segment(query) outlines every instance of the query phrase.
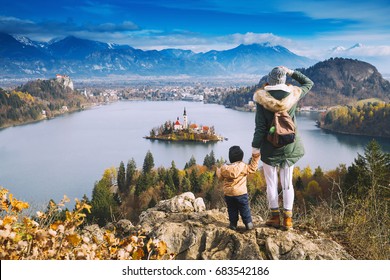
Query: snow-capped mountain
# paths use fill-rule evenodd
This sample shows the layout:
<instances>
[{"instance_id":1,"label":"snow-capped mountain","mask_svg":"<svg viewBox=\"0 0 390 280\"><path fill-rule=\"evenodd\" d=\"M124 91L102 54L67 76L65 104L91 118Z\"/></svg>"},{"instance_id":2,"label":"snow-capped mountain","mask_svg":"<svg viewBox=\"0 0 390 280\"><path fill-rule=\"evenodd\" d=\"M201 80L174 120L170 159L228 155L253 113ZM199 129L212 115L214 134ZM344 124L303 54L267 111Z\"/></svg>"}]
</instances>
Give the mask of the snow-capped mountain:
<instances>
[{"instance_id":1,"label":"snow-capped mountain","mask_svg":"<svg viewBox=\"0 0 390 280\"><path fill-rule=\"evenodd\" d=\"M3 62L0 66L0 72L9 76L24 76L28 75L41 76L52 76L56 73L68 74L74 77L80 76L104 76L110 74L127 75L131 74L148 75L176 75L180 74L193 75L211 75L257 74L267 72L276 65L287 64L291 67L297 68L311 66L315 61L303 56L298 56L282 46L273 45L269 43L245 45L240 45L232 49L221 51L211 51L204 53L195 53L189 50L173 49L143 51L127 45L111 44L69 36L62 39L53 40L47 43L35 42L26 37L14 37L8 34L0 33L0 58Z\"/></svg>"},{"instance_id":2,"label":"snow-capped mountain","mask_svg":"<svg viewBox=\"0 0 390 280\"><path fill-rule=\"evenodd\" d=\"M330 55L347 55L353 53L358 53L358 52L363 50L365 46L364 45L360 43L357 43L350 47L338 46L333 48L329 51Z\"/></svg>"}]
</instances>

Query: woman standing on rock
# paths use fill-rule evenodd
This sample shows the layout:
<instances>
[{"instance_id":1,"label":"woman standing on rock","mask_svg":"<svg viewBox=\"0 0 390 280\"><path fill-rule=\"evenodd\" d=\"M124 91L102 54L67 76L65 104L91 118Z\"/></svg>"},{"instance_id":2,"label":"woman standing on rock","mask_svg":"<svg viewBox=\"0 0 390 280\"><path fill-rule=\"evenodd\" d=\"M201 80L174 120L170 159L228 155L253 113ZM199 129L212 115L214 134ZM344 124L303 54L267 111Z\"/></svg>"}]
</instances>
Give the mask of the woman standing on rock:
<instances>
[{"instance_id":1,"label":"woman standing on rock","mask_svg":"<svg viewBox=\"0 0 390 280\"><path fill-rule=\"evenodd\" d=\"M274 128L271 128L275 112L286 111L296 125L296 120L295 113L298 101L304 97L313 86L313 82L307 77L298 71L291 70L284 66L274 67L268 75L267 82L263 87L255 92L254 97L256 104L255 130L252 143L253 153L260 151L263 164L263 168L267 186L267 196L269 207L271 211L271 217L266 221L266 225L279 228L281 224L278 196L278 168L280 171L280 178L283 194L283 221L282 226L286 229L292 229L292 213L294 197L294 191L292 182L292 178L294 165L304 154L304 149L302 143L298 134L296 133L294 142L281 147L275 147L271 142L267 140L267 134L273 133ZM295 80L300 83L300 87L286 84L286 74Z\"/></svg>"}]
</instances>

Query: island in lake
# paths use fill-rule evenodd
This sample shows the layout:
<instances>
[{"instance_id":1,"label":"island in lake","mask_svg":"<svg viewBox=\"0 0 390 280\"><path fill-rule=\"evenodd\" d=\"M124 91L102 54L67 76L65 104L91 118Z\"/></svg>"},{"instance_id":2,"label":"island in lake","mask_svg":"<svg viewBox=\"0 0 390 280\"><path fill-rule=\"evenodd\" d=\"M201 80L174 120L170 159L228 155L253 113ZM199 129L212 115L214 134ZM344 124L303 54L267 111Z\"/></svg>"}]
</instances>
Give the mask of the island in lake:
<instances>
[{"instance_id":1,"label":"island in lake","mask_svg":"<svg viewBox=\"0 0 390 280\"><path fill-rule=\"evenodd\" d=\"M215 126L198 125L194 123L189 123L187 116L186 110L184 107L183 120L182 124L178 116L176 122L167 121L159 127L154 128L150 131L150 135L145 137L146 139L168 141L180 141L201 142L205 143L209 142L213 142L222 141L227 139L221 136L216 134L214 127Z\"/></svg>"}]
</instances>

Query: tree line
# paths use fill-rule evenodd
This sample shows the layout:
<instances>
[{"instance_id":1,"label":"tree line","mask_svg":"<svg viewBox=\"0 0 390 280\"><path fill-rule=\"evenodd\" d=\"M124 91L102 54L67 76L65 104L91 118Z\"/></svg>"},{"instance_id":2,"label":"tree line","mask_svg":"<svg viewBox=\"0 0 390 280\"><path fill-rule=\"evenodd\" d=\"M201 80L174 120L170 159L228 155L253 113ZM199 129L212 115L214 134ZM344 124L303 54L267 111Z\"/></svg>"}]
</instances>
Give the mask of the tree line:
<instances>
[{"instance_id":1,"label":"tree line","mask_svg":"<svg viewBox=\"0 0 390 280\"><path fill-rule=\"evenodd\" d=\"M222 165L225 161L222 159L216 159L213 150L205 158L202 165L198 165L193 155L185 165L184 169L178 169L173 160L169 168L159 167L155 169L154 158L152 154L149 150L145 156L143 163L142 168L138 169L134 159L129 160L126 165L122 160L117 168L112 167L105 170L101 179L95 183L92 194L92 198L90 202L92 206L92 213L89 218L101 225L103 225L112 219L113 216L119 216L128 218L135 222L142 211L154 206L158 201L171 198L179 193L190 192L210 198L217 183L217 179L214 172L216 167ZM210 203L215 201L209 199ZM88 198L83 198L89 202Z\"/></svg>"},{"instance_id":2,"label":"tree line","mask_svg":"<svg viewBox=\"0 0 390 280\"><path fill-rule=\"evenodd\" d=\"M256 90L262 86L263 85L259 84L258 85L243 87L239 88L232 92L226 95L224 99L223 100L223 105L230 108L240 107L244 107L244 105L248 104L248 102L253 100L253 95Z\"/></svg>"},{"instance_id":3,"label":"tree line","mask_svg":"<svg viewBox=\"0 0 390 280\"><path fill-rule=\"evenodd\" d=\"M0 87L0 127L19 124L39 120L46 117L49 118L53 117L59 113L63 106L65 106L70 110L81 109L83 104L87 102L85 97L70 89L71 88L64 87L54 79L49 80L38 80L29 82L12 90L5 90Z\"/></svg>"},{"instance_id":4,"label":"tree line","mask_svg":"<svg viewBox=\"0 0 390 280\"><path fill-rule=\"evenodd\" d=\"M21 122L35 120L39 119L41 113L46 107L44 103L37 100L32 96L28 93L24 93L19 91L6 91L0 88L0 127L4 126L21 121Z\"/></svg>"},{"instance_id":5,"label":"tree line","mask_svg":"<svg viewBox=\"0 0 390 280\"><path fill-rule=\"evenodd\" d=\"M361 101L354 105L337 106L326 112L321 118L321 127L327 129L337 132L364 135L373 136L390 137L390 103L386 103L379 100L368 100L366 101Z\"/></svg>"}]
</instances>

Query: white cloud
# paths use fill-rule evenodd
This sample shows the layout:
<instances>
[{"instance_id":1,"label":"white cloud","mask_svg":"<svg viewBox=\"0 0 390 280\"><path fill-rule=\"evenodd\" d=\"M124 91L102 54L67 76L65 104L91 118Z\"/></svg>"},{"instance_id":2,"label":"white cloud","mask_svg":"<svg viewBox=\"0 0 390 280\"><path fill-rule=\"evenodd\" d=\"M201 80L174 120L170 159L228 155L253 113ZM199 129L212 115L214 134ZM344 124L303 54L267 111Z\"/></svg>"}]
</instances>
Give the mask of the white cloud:
<instances>
[{"instance_id":1,"label":"white cloud","mask_svg":"<svg viewBox=\"0 0 390 280\"><path fill-rule=\"evenodd\" d=\"M238 33L226 36L226 40L232 41L233 43L238 44L246 44L263 43L268 42L274 45L282 45L284 46L291 45L292 41L289 39L277 36L271 33L258 33L248 32L244 34L242 34Z\"/></svg>"},{"instance_id":2,"label":"white cloud","mask_svg":"<svg viewBox=\"0 0 390 280\"><path fill-rule=\"evenodd\" d=\"M27 30L30 31L36 28L36 24L32 21L23 19L21 19L14 17L4 16L0 16L0 30L7 33L16 32L23 30Z\"/></svg>"}]
</instances>

